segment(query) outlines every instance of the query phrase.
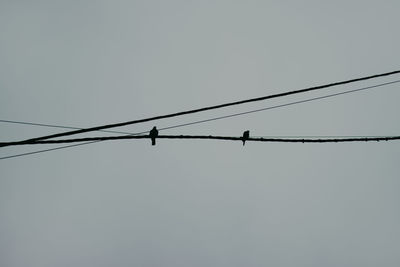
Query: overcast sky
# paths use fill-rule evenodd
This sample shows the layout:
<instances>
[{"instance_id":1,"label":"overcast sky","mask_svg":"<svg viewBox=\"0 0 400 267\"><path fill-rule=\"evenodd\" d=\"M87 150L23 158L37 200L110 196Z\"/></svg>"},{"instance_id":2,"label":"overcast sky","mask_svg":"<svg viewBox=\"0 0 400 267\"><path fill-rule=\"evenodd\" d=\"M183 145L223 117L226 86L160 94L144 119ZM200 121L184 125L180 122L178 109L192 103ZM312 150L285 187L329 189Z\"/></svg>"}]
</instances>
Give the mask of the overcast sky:
<instances>
[{"instance_id":1,"label":"overcast sky","mask_svg":"<svg viewBox=\"0 0 400 267\"><path fill-rule=\"evenodd\" d=\"M0 267L100 266L386 266L400 266L400 187L400 141L336 144L314 144L248 143L208 140L157 140L157 146L150 146L149 139L104 142L15 158L0 161ZM0 0L0 119L80 127L87 127L142 118L370 75L399 69L399 1L342 0L332 1L152 1L38 1ZM399 85L394 84L365 91L258 113L163 131L159 134L204 134L239 136L247 128L252 136L298 136L399 135ZM115 129L135 133L163 127L286 103L400 79L398 75L311 93ZM0 141L16 140L65 131L61 129L4 123L0 124ZM0 148L0 157L55 147L34 145L30 146ZM106 135L97 131L86 136Z\"/></svg>"}]
</instances>

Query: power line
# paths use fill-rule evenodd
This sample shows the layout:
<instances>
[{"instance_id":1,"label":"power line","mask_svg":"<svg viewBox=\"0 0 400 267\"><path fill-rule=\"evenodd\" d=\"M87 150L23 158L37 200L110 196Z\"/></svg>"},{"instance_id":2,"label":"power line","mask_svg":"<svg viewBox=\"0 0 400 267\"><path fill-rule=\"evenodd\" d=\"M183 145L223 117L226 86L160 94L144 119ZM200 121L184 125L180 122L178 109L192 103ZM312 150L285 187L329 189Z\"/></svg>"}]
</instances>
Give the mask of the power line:
<instances>
[{"instance_id":1,"label":"power line","mask_svg":"<svg viewBox=\"0 0 400 267\"><path fill-rule=\"evenodd\" d=\"M355 138L365 139L366 138L384 138L387 136L377 135L367 135L369 136L363 135L295 135L285 135L287 136L278 135L274 136L270 135L272 136L253 136L257 138L262 138L266 139L270 138L275 139L282 139L280 138L287 139L336 139ZM394 135L389 135L392 136L396 136Z\"/></svg>"},{"instance_id":2,"label":"power line","mask_svg":"<svg viewBox=\"0 0 400 267\"><path fill-rule=\"evenodd\" d=\"M252 113L286 106L307 102L321 99L335 96L343 94L365 90L394 83L400 82L400 80L391 82L380 84L373 86L366 87L343 92L324 96L305 100L288 103L281 105L274 106L265 108L258 110L254 110L242 113L238 113L209 119L203 120L187 123L161 128L158 130L164 130L186 126L215 120L220 119ZM30 152L8 156L0 157L0 160L12 158L40 153L67 148L100 142L102 141L92 141L88 142L77 144L58 147L57 148L47 149ZM373 137L383 137L381 136L301 136L297 138L326 138L328 137L333 138L337 137L341 138L346 137L351 138L356 137L360 138ZM139 135L147 133L149 131L139 133L131 134L129 135ZM34 124L36 125L45 126L44 124ZM273 137L276 138L286 138L281 136L279 137ZM288 138L288 136L285 137Z\"/></svg>"},{"instance_id":3,"label":"power line","mask_svg":"<svg viewBox=\"0 0 400 267\"><path fill-rule=\"evenodd\" d=\"M385 141L400 140L400 136L383 136L379 137L369 137L335 138L329 138L325 139L321 138L316 139L308 138L273 138L251 137L245 140L247 141L264 142L275 142L298 143L328 143L351 142L357 142L380 141ZM51 144L84 142L93 141L121 140L134 139L149 139L151 135L138 135L134 136L130 135L131 136L119 136L97 137L91 137L71 139L57 140L42 140L27 142L22 145ZM242 141L243 137L225 136L201 135L161 135L156 138L159 139L206 139L234 141Z\"/></svg>"},{"instance_id":4,"label":"power line","mask_svg":"<svg viewBox=\"0 0 400 267\"><path fill-rule=\"evenodd\" d=\"M323 96L287 103L273 106L254 110L226 115L197 121L180 124L159 129L160 131L170 129L197 124L218 120L249 114L288 106L314 101L328 98L341 95L357 92L388 85L398 83L400 82L400 80L389 82L375 85L341 92ZM14 142L6 142L0 143L0 147L3 146L17 145L34 142L35 139L31 139L21 142L20 141ZM52 127L52 125L39 124L29 123L22 123L25 124L29 124L41 126L47 126ZM135 134L122 132L123 134L134 135L138 135L147 133L148 132L136 133ZM62 126L55 126L58 127L64 127Z\"/></svg>"},{"instance_id":5,"label":"power line","mask_svg":"<svg viewBox=\"0 0 400 267\"><path fill-rule=\"evenodd\" d=\"M257 137L246 139L246 141L266 142L307 143L329 143L352 142L385 141L399 140L400 136L357 136L355 137L351 136L347 137L334 138L334 136L329 136L329 138L320 138L323 136L313 136L316 138L303 138L298 136L294 138L293 137L285 138L280 138L272 137L274 138ZM96 140L87 142L64 146L48 149L24 153L10 156L0 157L0 161L1 160L24 156L57 150L68 148L100 142L104 141L106 140ZM174 139L210 139L225 140L240 141L243 139L240 137L232 137L210 136L169 136L160 136L157 138ZM121 138L115 137L108 137L109 139L107 140L135 139L149 138L148 134L146 136L121 136ZM70 139L66 140L48 140L38 141L32 144L48 143L52 143L73 142L77 140ZM101 138L107 138L107 137L98 137Z\"/></svg>"},{"instance_id":6,"label":"power line","mask_svg":"<svg viewBox=\"0 0 400 267\"><path fill-rule=\"evenodd\" d=\"M376 78L381 77L388 76L400 73L400 70L379 74L333 83L297 90L265 96L243 100L222 104L184 111L170 114L157 116L148 118L124 122L82 129L66 132L44 136L25 140L18 142L34 141L47 139L52 138L77 134L88 132L101 130L109 128L117 127L141 123L149 121L157 120L179 116L221 108L253 102L254 102L296 94L318 90L330 87L352 83ZM8 145L3 143L1 146L6 146ZM11 142L14 144L17 142Z\"/></svg>"}]
</instances>

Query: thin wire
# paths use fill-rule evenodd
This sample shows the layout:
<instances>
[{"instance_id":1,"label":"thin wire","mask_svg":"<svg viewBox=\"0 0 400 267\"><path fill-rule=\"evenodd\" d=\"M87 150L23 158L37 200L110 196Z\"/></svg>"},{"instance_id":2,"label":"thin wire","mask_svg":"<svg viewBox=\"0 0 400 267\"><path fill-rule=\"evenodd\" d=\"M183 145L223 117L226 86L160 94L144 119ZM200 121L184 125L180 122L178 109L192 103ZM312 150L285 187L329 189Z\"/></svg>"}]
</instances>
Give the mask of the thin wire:
<instances>
[{"instance_id":1,"label":"thin wire","mask_svg":"<svg viewBox=\"0 0 400 267\"><path fill-rule=\"evenodd\" d=\"M284 104L255 110L239 113L203 120L187 123L161 128L160 127L159 131L166 130L174 128L182 127L190 125L202 123L231 117L258 112L287 106L318 100L340 95L366 90L400 82L400 80L380 84L352 90L333 94L328 95L299 101L292 102ZM93 142L88 142L74 145L64 146L56 148L36 151L21 154L11 155L13 156L0 157L0 160L11 158L28 155L60 149L89 144L99 142L98 140ZM129 135L139 135L144 134L149 132L147 131L143 132L134 134ZM359 138L366 138L363 136Z\"/></svg>"},{"instance_id":2,"label":"thin wire","mask_svg":"<svg viewBox=\"0 0 400 267\"><path fill-rule=\"evenodd\" d=\"M0 122L7 123L19 124L26 125L38 126L47 127L57 128L72 129L85 129L83 128L69 126L65 126L48 124L37 123L27 122L8 120L1 120L0 118ZM124 134L130 134L132 133L117 131L103 130L99 130L97 131L109 133Z\"/></svg>"},{"instance_id":3,"label":"thin wire","mask_svg":"<svg viewBox=\"0 0 400 267\"><path fill-rule=\"evenodd\" d=\"M41 153L57 150L73 147L85 145L93 143L101 142L99 141L92 141L90 142L82 143L70 145L53 148L49 149L41 150L30 152L19 154L9 156L1 157L0 156L0 160L3 160L18 157L24 156Z\"/></svg>"},{"instance_id":4,"label":"thin wire","mask_svg":"<svg viewBox=\"0 0 400 267\"><path fill-rule=\"evenodd\" d=\"M44 136L34 138L21 141L19 141L20 143L47 139L52 138L77 134L88 132L129 125L150 121L157 120L184 115L216 109L258 101L286 96L296 94L312 91L323 89L330 87L362 81L370 79L392 75L400 73L400 69L396 71L394 71L375 75L359 78L328 84L297 90L271 95L238 101L195 109L185 111L142 119L112 124L105 125L83 129L66 132ZM7 146L4 142L2 146ZM14 144L17 142L13 142L10 144Z\"/></svg>"}]
</instances>

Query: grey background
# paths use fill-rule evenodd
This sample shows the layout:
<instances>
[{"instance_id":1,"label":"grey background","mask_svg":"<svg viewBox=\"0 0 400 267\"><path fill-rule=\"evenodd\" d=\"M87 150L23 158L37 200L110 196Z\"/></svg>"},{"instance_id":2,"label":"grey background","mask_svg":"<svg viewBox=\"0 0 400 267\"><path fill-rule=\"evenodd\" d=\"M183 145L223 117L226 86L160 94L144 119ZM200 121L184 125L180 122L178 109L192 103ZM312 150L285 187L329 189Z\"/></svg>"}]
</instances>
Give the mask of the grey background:
<instances>
[{"instance_id":1,"label":"grey background","mask_svg":"<svg viewBox=\"0 0 400 267\"><path fill-rule=\"evenodd\" d=\"M337 144L281 144L225 142L193 140L158 140L157 146L151 147L149 139L100 143L0 161L0 266L48 266L400 266L399 159L400 142ZM118 122L275 93L399 69L399 1L79 1L14 1L0 0L0 119L25 121L83 127ZM171 134L192 134L239 135L248 128L254 136L287 135L398 135L400 131L398 120L400 91L397 84L355 94L161 132ZM390 77L323 91L118 129L133 132L147 131L154 125L161 127L289 102L393 80L399 77ZM17 140L62 131L55 129L0 123L1 141ZM2 147L0 156L5 156L55 146Z\"/></svg>"}]
</instances>

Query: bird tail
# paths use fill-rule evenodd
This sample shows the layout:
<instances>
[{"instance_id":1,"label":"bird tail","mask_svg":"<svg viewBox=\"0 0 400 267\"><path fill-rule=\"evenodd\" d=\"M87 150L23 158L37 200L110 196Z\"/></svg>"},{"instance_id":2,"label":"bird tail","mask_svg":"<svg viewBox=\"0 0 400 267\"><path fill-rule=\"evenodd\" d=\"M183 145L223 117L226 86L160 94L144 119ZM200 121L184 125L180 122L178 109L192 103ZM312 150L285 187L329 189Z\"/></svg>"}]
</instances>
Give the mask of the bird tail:
<instances>
[{"instance_id":1,"label":"bird tail","mask_svg":"<svg viewBox=\"0 0 400 267\"><path fill-rule=\"evenodd\" d=\"M156 141L154 137L152 140L152 144L153 146L156 145Z\"/></svg>"},{"instance_id":2,"label":"bird tail","mask_svg":"<svg viewBox=\"0 0 400 267\"><path fill-rule=\"evenodd\" d=\"M243 147L245 144L245 140L243 138L242 143L243 141Z\"/></svg>"}]
</instances>

